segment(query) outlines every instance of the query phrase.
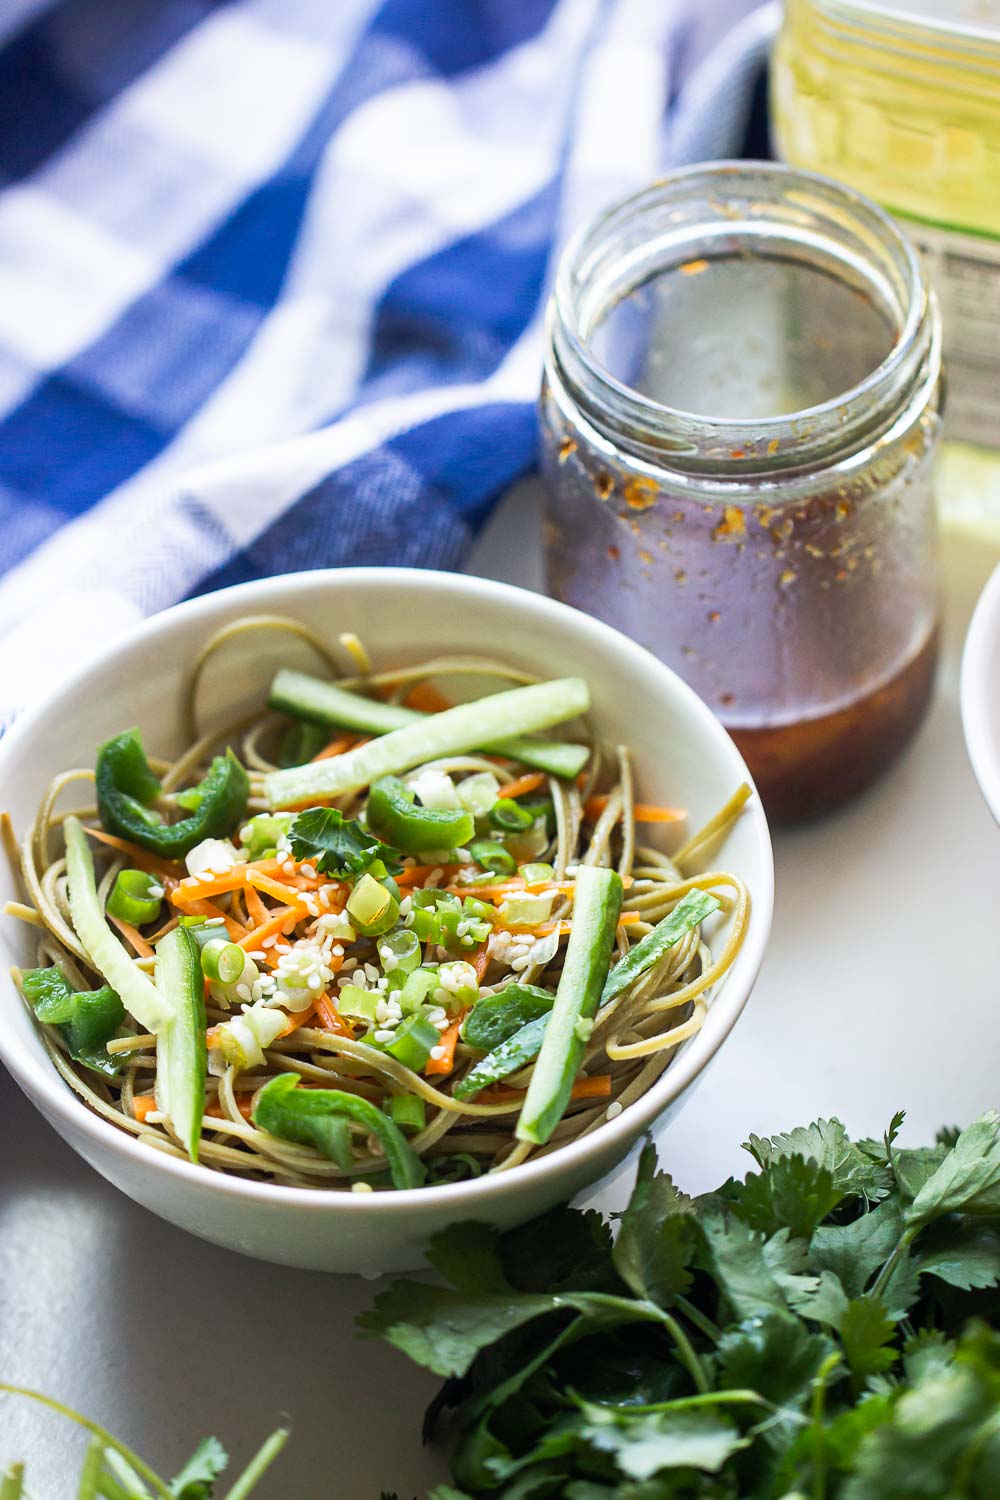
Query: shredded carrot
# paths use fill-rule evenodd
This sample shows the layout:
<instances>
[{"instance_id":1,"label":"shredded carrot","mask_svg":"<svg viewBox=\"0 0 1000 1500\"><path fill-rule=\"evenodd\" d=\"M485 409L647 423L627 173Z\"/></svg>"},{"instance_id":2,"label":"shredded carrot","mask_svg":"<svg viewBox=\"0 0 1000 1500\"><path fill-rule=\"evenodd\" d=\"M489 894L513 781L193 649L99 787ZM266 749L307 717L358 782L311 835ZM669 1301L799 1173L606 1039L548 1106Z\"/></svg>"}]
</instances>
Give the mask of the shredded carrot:
<instances>
[{"instance_id":1,"label":"shredded carrot","mask_svg":"<svg viewBox=\"0 0 1000 1500\"><path fill-rule=\"evenodd\" d=\"M340 733L312 758L312 763L339 756L353 747L356 741L355 736L349 733Z\"/></svg>"},{"instance_id":2,"label":"shredded carrot","mask_svg":"<svg viewBox=\"0 0 1000 1500\"><path fill-rule=\"evenodd\" d=\"M594 1098L605 1098L610 1096L612 1084L611 1075L602 1074L578 1078L571 1089L570 1100ZM501 1085L495 1085L477 1096L478 1102L491 1104L521 1101L525 1096L526 1090L507 1088Z\"/></svg>"},{"instance_id":3,"label":"shredded carrot","mask_svg":"<svg viewBox=\"0 0 1000 1500\"><path fill-rule=\"evenodd\" d=\"M403 700L406 707L428 713L437 713L451 708L454 704L446 695L430 682L422 682L411 687Z\"/></svg>"},{"instance_id":4,"label":"shredded carrot","mask_svg":"<svg viewBox=\"0 0 1000 1500\"><path fill-rule=\"evenodd\" d=\"M437 865L418 865L404 868L400 873L394 876L396 882L400 887L409 886L422 886L427 878L435 870L440 870L445 875L451 875L464 867L460 863Z\"/></svg>"},{"instance_id":5,"label":"shredded carrot","mask_svg":"<svg viewBox=\"0 0 1000 1500\"><path fill-rule=\"evenodd\" d=\"M236 1101L238 1111L246 1121L252 1123L253 1091L243 1091ZM218 1119L229 1118L224 1113L220 1104L217 1101L206 1106L204 1112L205 1118Z\"/></svg>"},{"instance_id":6,"label":"shredded carrot","mask_svg":"<svg viewBox=\"0 0 1000 1500\"><path fill-rule=\"evenodd\" d=\"M268 919L263 925L243 934L237 941L242 948L251 951L258 949L266 938L281 934L285 926L290 922L294 925L309 913L302 904L286 905L270 911Z\"/></svg>"},{"instance_id":7,"label":"shredded carrot","mask_svg":"<svg viewBox=\"0 0 1000 1500\"><path fill-rule=\"evenodd\" d=\"M274 879L269 875L250 868L246 876L246 883L267 894L287 904L303 904L297 901L297 888L293 886Z\"/></svg>"},{"instance_id":8,"label":"shredded carrot","mask_svg":"<svg viewBox=\"0 0 1000 1500\"><path fill-rule=\"evenodd\" d=\"M501 795L505 798L516 798L531 793L544 784L546 777L542 772L534 772L522 776L501 787Z\"/></svg>"},{"instance_id":9,"label":"shredded carrot","mask_svg":"<svg viewBox=\"0 0 1000 1500\"><path fill-rule=\"evenodd\" d=\"M290 1014L284 1029L278 1035L278 1039L291 1035L314 1018L316 1011L316 1004L310 1004L305 1010Z\"/></svg>"},{"instance_id":10,"label":"shredded carrot","mask_svg":"<svg viewBox=\"0 0 1000 1500\"><path fill-rule=\"evenodd\" d=\"M451 894L483 898L498 904L509 896L525 893L548 893L573 894L575 890L575 882L571 880L559 882L552 880L537 881L528 883L519 877L513 877L508 880L491 884L449 885L443 888ZM629 888L633 882L632 876L626 876L622 878L624 888Z\"/></svg>"},{"instance_id":11,"label":"shredded carrot","mask_svg":"<svg viewBox=\"0 0 1000 1500\"><path fill-rule=\"evenodd\" d=\"M325 994L318 997L315 1003L316 1015L323 1029L334 1034L350 1038L354 1035L353 1028L347 1020L342 1017L330 998Z\"/></svg>"},{"instance_id":12,"label":"shredded carrot","mask_svg":"<svg viewBox=\"0 0 1000 1500\"><path fill-rule=\"evenodd\" d=\"M135 1120L142 1124L149 1113L153 1112L157 1108L155 1097L151 1094L133 1095L133 1113Z\"/></svg>"},{"instance_id":13,"label":"shredded carrot","mask_svg":"<svg viewBox=\"0 0 1000 1500\"><path fill-rule=\"evenodd\" d=\"M488 951L488 943L483 943L477 950L472 960L473 965L475 969L478 981L481 983L490 964L490 955Z\"/></svg>"},{"instance_id":14,"label":"shredded carrot","mask_svg":"<svg viewBox=\"0 0 1000 1500\"><path fill-rule=\"evenodd\" d=\"M202 879L191 877L180 881L168 894L172 904L187 910L191 902L234 891L243 886L247 878L247 867L242 865L220 874Z\"/></svg>"},{"instance_id":15,"label":"shredded carrot","mask_svg":"<svg viewBox=\"0 0 1000 1500\"><path fill-rule=\"evenodd\" d=\"M183 866L179 863L160 859L137 845L92 826L84 825L84 832L91 837L119 851L127 854L137 867L149 872L175 878L183 872Z\"/></svg>"},{"instance_id":16,"label":"shredded carrot","mask_svg":"<svg viewBox=\"0 0 1000 1500\"><path fill-rule=\"evenodd\" d=\"M149 958L154 956L153 948L134 926L108 912L105 914L111 922L133 947L138 957Z\"/></svg>"},{"instance_id":17,"label":"shredded carrot","mask_svg":"<svg viewBox=\"0 0 1000 1500\"><path fill-rule=\"evenodd\" d=\"M248 883L243 892L248 918L248 924L250 928L261 926L267 921L269 916L268 909L265 905L257 889L252 885Z\"/></svg>"},{"instance_id":18,"label":"shredded carrot","mask_svg":"<svg viewBox=\"0 0 1000 1500\"><path fill-rule=\"evenodd\" d=\"M684 811L679 809L642 803L635 803L633 812L636 821L643 823L671 823L682 821L686 815ZM585 816L592 822L596 821L605 809L609 800L606 793L589 797L584 805Z\"/></svg>"},{"instance_id":19,"label":"shredded carrot","mask_svg":"<svg viewBox=\"0 0 1000 1500\"><path fill-rule=\"evenodd\" d=\"M461 1024L466 1012L464 1010L441 1034L438 1046L443 1050L440 1057L431 1056L424 1069L426 1075L446 1075L453 1070L457 1043Z\"/></svg>"},{"instance_id":20,"label":"shredded carrot","mask_svg":"<svg viewBox=\"0 0 1000 1500\"><path fill-rule=\"evenodd\" d=\"M246 929L214 903L208 900L195 900L188 902L184 908L186 914L206 917L217 921L221 918L228 936L233 941L238 941L246 935Z\"/></svg>"}]
</instances>

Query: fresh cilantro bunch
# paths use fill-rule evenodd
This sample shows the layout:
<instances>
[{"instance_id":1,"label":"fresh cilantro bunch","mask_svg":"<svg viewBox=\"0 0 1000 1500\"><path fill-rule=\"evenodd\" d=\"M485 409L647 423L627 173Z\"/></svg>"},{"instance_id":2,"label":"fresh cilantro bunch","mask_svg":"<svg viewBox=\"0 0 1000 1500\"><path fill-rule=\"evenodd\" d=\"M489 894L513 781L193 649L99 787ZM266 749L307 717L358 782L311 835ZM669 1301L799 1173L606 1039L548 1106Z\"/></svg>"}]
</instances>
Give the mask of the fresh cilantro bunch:
<instances>
[{"instance_id":1,"label":"fresh cilantro bunch","mask_svg":"<svg viewBox=\"0 0 1000 1500\"><path fill-rule=\"evenodd\" d=\"M228 1466L228 1455L215 1437L203 1439L175 1478L168 1481L157 1475L144 1461L102 1427L41 1393L1 1383L0 1392L37 1401L90 1433L90 1441L85 1453L76 1492L77 1500L98 1500L98 1496L118 1500L199 1500L212 1500L217 1494L216 1485ZM276 1429L220 1500L246 1500L281 1451L289 1435L286 1428ZM29 1500L24 1484L24 1464L13 1463L0 1473L0 1500Z\"/></svg>"},{"instance_id":2,"label":"fresh cilantro bunch","mask_svg":"<svg viewBox=\"0 0 1000 1500\"><path fill-rule=\"evenodd\" d=\"M339 809L319 807L302 811L289 827L288 838L295 860L311 862L319 872L337 877L357 877L369 871L377 877L400 872L401 867L395 851L382 843L356 819L347 819Z\"/></svg>"},{"instance_id":3,"label":"fresh cilantro bunch","mask_svg":"<svg viewBox=\"0 0 1000 1500\"><path fill-rule=\"evenodd\" d=\"M699 1199L688 1198L658 1169L651 1144L641 1154L636 1184L615 1236L600 1215L561 1208L506 1234L475 1223L458 1224L434 1240L429 1256L449 1286L399 1281L381 1296L361 1324L447 1380L426 1421L429 1434L446 1408L457 1409L452 1469L457 1488L439 1487L432 1500L488 1496L503 1500L666 1500L670 1497L748 1500L998 1500L1000 1485L1000 1115L989 1113L960 1134L945 1131L928 1150L902 1149L896 1143L903 1115L896 1115L883 1141L852 1141L836 1119L745 1145L760 1169Z\"/></svg>"}]
</instances>

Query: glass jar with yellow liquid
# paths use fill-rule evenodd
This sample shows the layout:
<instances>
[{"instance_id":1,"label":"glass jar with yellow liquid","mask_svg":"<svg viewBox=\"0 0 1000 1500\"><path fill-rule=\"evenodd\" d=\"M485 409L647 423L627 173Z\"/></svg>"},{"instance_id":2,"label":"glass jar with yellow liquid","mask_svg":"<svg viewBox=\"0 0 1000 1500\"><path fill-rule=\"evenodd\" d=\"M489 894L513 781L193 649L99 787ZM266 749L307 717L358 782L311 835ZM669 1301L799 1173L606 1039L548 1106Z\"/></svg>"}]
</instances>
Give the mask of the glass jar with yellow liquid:
<instances>
[{"instance_id":1,"label":"glass jar with yellow liquid","mask_svg":"<svg viewBox=\"0 0 1000 1500\"><path fill-rule=\"evenodd\" d=\"M948 392L945 437L992 449L989 486L1000 524L1000 0L786 0L784 21L775 50L772 74L774 124L779 153L789 162L824 172L863 191L894 213L921 250L941 304ZM953 446L953 457L967 466L971 455Z\"/></svg>"}]
</instances>

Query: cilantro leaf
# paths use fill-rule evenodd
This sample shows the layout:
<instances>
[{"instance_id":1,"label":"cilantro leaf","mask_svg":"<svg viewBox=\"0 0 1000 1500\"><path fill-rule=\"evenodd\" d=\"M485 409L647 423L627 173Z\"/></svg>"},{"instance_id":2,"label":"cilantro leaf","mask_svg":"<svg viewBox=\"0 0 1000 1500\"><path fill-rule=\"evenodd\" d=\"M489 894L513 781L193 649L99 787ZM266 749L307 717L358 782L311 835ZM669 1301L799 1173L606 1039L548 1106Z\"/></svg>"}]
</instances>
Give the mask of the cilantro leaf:
<instances>
[{"instance_id":1,"label":"cilantro leaf","mask_svg":"<svg viewBox=\"0 0 1000 1500\"><path fill-rule=\"evenodd\" d=\"M910 1335L903 1344L903 1364L906 1377L913 1382L944 1372L953 1361L956 1349L955 1341L949 1340L941 1330L933 1328L923 1328Z\"/></svg>"},{"instance_id":2,"label":"cilantro leaf","mask_svg":"<svg viewBox=\"0 0 1000 1500\"><path fill-rule=\"evenodd\" d=\"M524 1292L549 1291L622 1291L612 1258L612 1237L610 1225L595 1210L583 1211L564 1206L555 1208L537 1219L510 1231L501 1238L501 1257L504 1274L511 1285Z\"/></svg>"},{"instance_id":3,"label":"cilantro leaf","mask_svg":"<svg viewBox=\"0 0 1000 1500\"><path fill-rule=\"evenodd\" d=\"M785 1227L792 1238L807 1238L838 1204L845 1193L834 1186L832 1173L815 1159L796 1155L774 1157L763 1172L749 1175L736 1191L732 1200L733 1211L753 1228L770 1235Z\"/></svg>"},{"instance_id":4,"label":"cilantro leaf","mask_svg":"<svg viewBox=\"0 0 1000 1500\"><path fill-rule=\"evenodd\" d=\"M930 1274L963 1291L981 1290L1000 1284L1000 1229L993 1224L962 1216L932 1225L920 1239L918 1251L915 1255L915 1268L921 1274Z\"/></svg>"},{"instance_id":5,"label":"cilantro leaf","mask_svg":"<svg viewBox=\"0 0 1000 1500\"><path fill-rule=\"evenodd\" d=\"M767 1139L752 1134L744 1146L764 1170L782 1158L798 1155L826 1170L830 1175L833 1187L843 1197L859 1197L874 1203L885 1197L892 1187L892 1175L884 1164L874 1160L851 1141L843 1124L834 1117Z\"/></svg>"},{"instance_id":6,"label":"cilantro leaf","mask_svg":"<svg viewBox=\"0 0 1000 1500\"><path fill-rule=\"evenodd\" d=\"M319 872L339 877L358 876L369 870L375 861L380 860L388 873L398 873L401 867L394 851L383 844L355 819L346 819L340 809L318 807L299 812L289 829L288 836L294 858L312 863Z\"/></svg>"},{"instance_id":7,"label":"cilantro leaf","mask_svg":"<svg viewBox=\"0 0 1000 1500\"><path fill-rule=\"evenodd\" d=\"M895 1335L895 1325L887 1314L885 1305L880 1297L866 1295L849 1302L840 1325L839 1332L847 1361L852 1373L856 1390L860 1389L867 1378L890 1368L898 1359L898 1350L888 1347Z\"/></svg>"},{"instance_id":8,"label":"cilantro leaf","mask_svg":"<svg viewBox=\"0 0 1000 1500\"><path fill-rule=\"evenodd\" d=\"M907 1214L908 1224L917 1227L948 1213L958 1212L985 1214L1000 1214L1000 1114L991 1110L977 1120L960 1134L954 1146L946 1154L931 1176L923 1183Z\"/></svg>"},{"instance_id":9,"label":"cilantro leaf","mask_svg":"<svg viewBox=\"0 0 1000 1500\"><path fill-rule=\"evenodd\" d=\"M635 1186L623 1216L614 1251L614 1263L622 1278L636 1296L647 1298L665 1308L672 1305L677 1296L687 1291L692 1283L691 1267L696 1241L692 1217L693 1201L677 1190L669 1176L656 1171L656 1154L652 1144L647 1144L641 1153Z\"/></svg>"},{"instance_id":10,"label":"cilantro leaf","mask_svg":"<svg viewBox=\"0 0 1000 1500\"><path fill-rule=\"evenodd\" d=\"M170 1493L177 1500L211 1500L214 1490L214 1483L225 1470L228 1464L228 1455L216 1438L208 1437L201 1442L177 1476L169 1484Z\"/></svg>"},{"instance_id":11,"label":"cilantro leaf","mask_svg":"<svg viewBox=\"0 0 1000 1500\"><path fill-rule=\"evenodd\" d=\"M803 1405L809 1397L811 1380L834 1347L831 1341L823 1335L810 1333L799 1319L776 1313L769 1313L763 1316L744 1320L724 1333L718 1342L719 1368L719 1386L732 1389L753 1389L775 1404Z\"/></svg>"},{"instance_id":12,"label":"cilantro leaf","mask_svg":"<svg viewBox=\"0 0 1000 1500\"><path fill-rule=\"evenodd\" d=\"M730 1305L737 1319L763 1314L769 1311L787 1312L788 1305L765 1255L765 1238L736 1217L716 1210L704 1211L698 1225L702 1241L697 1262L715 1281L724 1304Z\"/></svg>"},{"instance_id":13,"label":"cilantro leaf","mask_svg":"<svg viewBox=\"0 0 1000 1500\"><path fill-rule=\"evenodd\" d=\"M898 1203L891 1199L880 1203L878 1207L847 1224L822 1225L815 1230L810 1246L810 1256L814 1264L835 1274L851 1299L862 1295L870 1281L890 1257L902 1234L902 1219Z\"/></svg>"},{"instance_id":14,"label":"cilantro leaf","mask_svg":"<svg viewBox=\"0 0 1000 1500\"><path fill-rule=\"evenodd\" d=\"M692 1468L716 1474L731 1455L748 1444L731 1421L720 1413L709 1411L672 1411L629 1416L609 1412L600 1407L588 1406L579 1428L581 1436L597 1451L612 1456L622 1474L641 1482L665 1469Z\"/></svg>"},{"instance_id":15,"label":"cilantro leaf","mask_svg":"<svg viewBox=\"0 0 1000 1500\"><path fill-rule=\"evenodd\" d=\"M434 1236L427 1251L427 1259L450 1283L457 1291L475 1294L482 1292L510 1292L509 1284L504 1276L499 1257L499 1233L494 1228L478 1222L465 1221L451 1225Z\"/></svg>"}]
</instances>

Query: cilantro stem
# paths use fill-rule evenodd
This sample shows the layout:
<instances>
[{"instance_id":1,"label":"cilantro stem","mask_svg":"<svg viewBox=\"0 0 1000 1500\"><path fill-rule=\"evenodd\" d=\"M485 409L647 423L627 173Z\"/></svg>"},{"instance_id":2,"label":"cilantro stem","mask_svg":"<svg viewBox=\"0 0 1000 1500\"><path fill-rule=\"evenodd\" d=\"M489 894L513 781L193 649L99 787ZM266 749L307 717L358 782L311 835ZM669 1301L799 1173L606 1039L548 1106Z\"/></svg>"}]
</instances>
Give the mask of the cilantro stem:
<instances>
[{"instance_id":1,"label":"cilantro stem","mask_svg":"<svg viewBox=\"0 0 1000 1500\"><path fill-rule=\"evenodd\" d=\"M676 1299L676 1305L695 1326L702 1333L713 1342L717 1343L721 1335L721 1330L708 1316L703 1313L683 1295L678 1295Z\"/></svg>"},{"instance_id":2,"label":"cilantro stem","mask_svg":"<svg viewBox=\"0 0 1000 1500\"><path fill-rule=\"evenodd\" d=\"M9 1466L0 1478L0 1500L19 1500L23 1493L23 1480L24 1466L20 1462Z\"/></svg>"},{"instance_id":3,"label":"cilantro stem","mask_svg":"<svg viewBox=\"0 0 1000 1500\"><path fill-rule=\"evenodd\" d=\"M225 1500L245 1500L285 1445L289 1436L289 1428L279 1428L267 1439L227 1493Z\"/></svg>"},{"instance_id":4,"label":"cilantro stem","mask_svg":"<svg viewBox=\"0 0 1000 1500\"><path fill-rule=\"evenodd\" d=\"M815 1436L813 1490L812 1500L825 1500L827 1489L827 1468L826 1437L824 1423L827 1378L840 1362L840 1352L833 1352L823 1361L814 1379L811 1404L812 1424Z\"/></svg>"},{"instance_id":5,"label":"cilantro stem","mask_svg":"<svg viewBox=\"0 0 1000 1500\"><path fill-rule=\"evenodd\" d=\"M102 1441L106 1449L116 1452L126 1461L161 1500L171 1500L170 1492L163 1480L126 1446L98 1425L70 1408L35 1390L0 1382L0 1392L27 1397L66 1417Z\"/></svg>"},{"instance_id":6,"label":"cilantro stem","mask_svg":"<svg viewBox=\"0 0 1000 1500\"><path fill-rule=\"evenodd\" d=\"M651 1414L689 1409L694 1409L715 1405L743 1405L754 1404L773 1412L779 1410L773 1404L754 1390L733 1388L728 1390L710 1391L696 1395L676 1398L664 1402L644 1404L629 1404L624 1408L630 1413ZM624 1409L621 1403L607 1403L595 1402L594 1405L604 1406L612 1410Z\"/></svg>"},{"instance_id":7,"label":"cilantro stem","mask_svg":"<svg viewBox=\"0 0 1000 1500\"><path fill-rule=\"evenodd\" d=\"M881 1295L893 1271L915 1237L917 1230L913 1225L904 1230L894 1249L880 1271L876 1280L870 1291L869 1295L874 1297Z\"/></svg>"},{"instance_id":8,"label":"cilantro stem","mask_svg":"<svg viewBox=\"0 0 1000 1500\"><path fill-rule=\"evenodd\" d=\"M675 1343L679 1359L687 1370L700 1394L707 1395L710 1391L710 1383L702 1364L683 1328L671 1314L661 1311L660 1320Z\"/></svg>"}]
</instances>

